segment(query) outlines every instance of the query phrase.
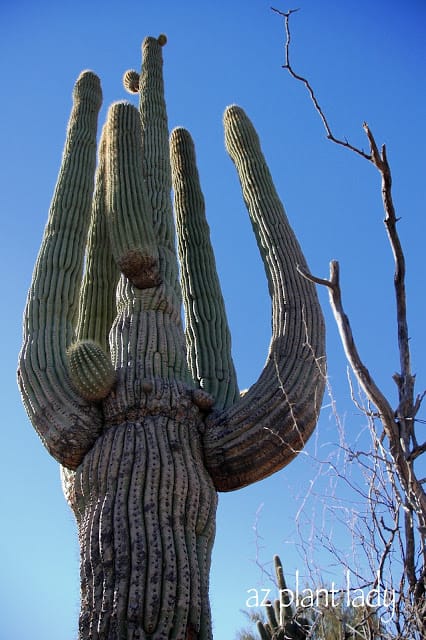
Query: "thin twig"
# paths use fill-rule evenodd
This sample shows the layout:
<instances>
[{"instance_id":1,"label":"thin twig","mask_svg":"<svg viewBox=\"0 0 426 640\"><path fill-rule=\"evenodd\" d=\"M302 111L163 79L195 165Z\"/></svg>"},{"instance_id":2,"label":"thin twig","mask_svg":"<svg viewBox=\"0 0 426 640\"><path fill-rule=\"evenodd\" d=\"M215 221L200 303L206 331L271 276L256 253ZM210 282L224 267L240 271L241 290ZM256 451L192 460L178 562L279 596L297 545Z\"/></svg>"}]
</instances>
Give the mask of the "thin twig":
<instances>
[{"instance_id":1,"label":"thin twig","mask_svg":"<svg viewBox=\"0 0 426 640\"><path fill-rule=\"evenodd\" d=\"M286 41L284 46L285 60L282 68L287 70L293 78L303 83L309 94L316 110L321 119L327 135L327 138L333 142L350 150L356 153L362 157L370 161L372 160L371 156L355 146L351 144L346 140L338 139L333 133L323 110L318 101L315 93L309 81L304 77L295 72L290 62L290 50L291 36L289 20L291 15L300 9L291 9L287 12L283 12L271 6L272 11L284 18Z\"/></svg>"}]
</instances>

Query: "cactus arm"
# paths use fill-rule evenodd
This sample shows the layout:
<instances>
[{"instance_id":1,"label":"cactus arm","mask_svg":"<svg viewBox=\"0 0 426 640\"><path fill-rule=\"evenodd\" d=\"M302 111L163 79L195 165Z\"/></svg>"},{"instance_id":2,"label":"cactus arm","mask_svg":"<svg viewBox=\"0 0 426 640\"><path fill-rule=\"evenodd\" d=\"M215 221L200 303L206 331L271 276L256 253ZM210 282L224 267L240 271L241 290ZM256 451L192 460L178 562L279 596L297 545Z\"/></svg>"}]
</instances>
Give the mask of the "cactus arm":
<instances>
[{"instance_id":1,"label":"cactus arm","mask_svg":"<svg viewBox=\"0 0 426 640\"><path fill-rule=\"evenodd\" d=\"M89 221L96 159L96 141L97 117L102 98L99 79L91 72L83 72L76 83L73 96L74 100L61 167L41 248L38 257L24 315L24 340L19 362L18 378L27 412L35 428L49 452L61 463L71 468L75 468L101 431L102 425L99 408L86 402L71 385L67 369L67 348L75 338L75 325L77 319L85 243Z\"/></svg>"},{"instance_id":2,"label":"cactus arm","mask_svg":"<svg viewBox=\"0 0 426 640\"><path fill-rule=\"evenodd\" d=\"M101 346L105 353L109 352L108 336L114 318L116 314L115 292L119 276L119 271L113 256L107 226L105 171L105 128L101 137L99 148L99 158L95 181L95 188L87 243L85 271L82 286L80 308L77 329L77 339L82 340L92 340Z\"/></svg>"},{"instance_id":3,"label":"cactus arm","mask_svg":"<svg viewBox=\"0 0 426 640\"><path fill-rule=\"evenodd\" d=\"M139 107L142 130L142 141L144 161L144 174L147 190L153 213L153 225L159 247L161 267L163 279L169 284L175 298L175 305L181 308L181 292L179 282L178 267L175 244L175 230L171 197L171 189L172 185L170 161L168 120L164 92L163 65L162 47L166 44L167 38L161 34L158 39L151 37L145 38L142 45L142 54L143 60L139 86Z\"/></svg>"},{"instance_id":4,"label":"cactus arm","mask_svg":"<svg viewBox=\"0 0 426 640\"><path fill-rule=\"evenodd\" d=\"M156 234L153 227L153 211L148 198L142 171L143 155L139 112L131 104L120 102L112 105L107 114L106 131L107 202L114 218L108 223L111 243L118 259L121 244L134 241L139 250L135 255L147 257L146 263L135 261L132 267L134 274L128 274L121 261L120 268L124 275L119 281L117 289L117 314L110 335L112 361L127 390L125 397L130 406L135 403L138 393L134 386L141 384L140 378L160 377L165 378L176 377L181 380L191 382L186 359L180 307L176 307L176 297L167 277L164 260L156 241ZM121 382L116 389L120 398ZM142 267L139 271L135 267Z\"/></svg>"},{"instance_id":5,"label":"cactus arm","mask_svg":"<svg viewBox=\"0 0 426 640\"><path fill-rule=\"evenodd\" d=\"M190 134L181 127L171 132L170 147L179 258L181 269L181 284L185 310L186 327L187 356L193 379L202 388L212 395L215 401L215 408L222 409L233 404L239 396L236 374L231 355L231 341L224 303L216 270L215 260L210 241L210 232L205 216L205 207L195 160L195 150Z\"/></svg>"},{"instance_id":6,"label":"cactus arm","mask_svg":"<svg viewBox=\"0 0 426 640\"><path fill-rule=\"evenodd\" d=\"M279 612L278 619L282 621L288 622L292 620L294 616L293 608L283 571L283 567L279 556L275 555L274 558L274 564L278 587L280 595L279 606L278 608Z\"/></svg>"},{"instance_id":7,"label":"cactus arm","mask_svg":"<svg viewBox=\"0 0 426 640\"><path fill-rule=\"evenodd\" d=\"M118 103L110 107L105 128L105 141L106 169L108 177L106 198L109 235L115 260L121 271L136 288L143 289L154 287L161 283L158 252L153 226L152 211L146 192L143 176L143 160L142 156L140 119L137 110L129 104Z\"/></svg>"},{"instance_id":8,"label":"cactus arm","mask_svg":"<svg viewBox=\"0 0 426 640\"><path fill-rule=\"evenodd\" d=\"M149 37L143 41L143 63L141 76L133 70L124 75L124 86L131 92L139 91L140 97L139 112L129 104L119 103L112 106L107 117L108 141L106 154L108 163L107 202L123 202L123 224L109 227L112 247L116 241L114 236L128 225L133 225L128 238L137 237L140 245L144 240L157 261L157 277L146 283L121 277L117 289L117 316L110 335L113 363L121 378L117 389L121 389L121 380L126 387L126 402L131 405L137 401L139 386L153 377L176 378L193 386L186 359L185 342L181 318L181 301L171 201L171 176L167 121L162 74L162 39ZM122 273L127 275L121 264Z\"/></svg>"},{"instance_id":9,"label":"cactus arm","mask_svg":"<svg viewBox=\"0 0 426 640\"><path fill-rule=\"evenodd\" d=\"M268 630L267 626L264 625L262 621L257 621L256 626L261 640L271 640L272 637Z\"/></svg>"},{"instance_id":10,"label":"cactus arm","mask_svg":"<svg viewBox=\"0 0 426 640\"><path fill-rule=\"evenodd\" d=\"M289 463L303 447L317 421L324 389L324 323L314 286L298 273L297 266L305 266L305 260L295 236L289 225L262 153L257 135L251 123L241 108L233 106L227 109L224 116L226 146L239 174L242 190L265 267L272 301L272 336L267 361L259 379L235 405L208 419L204 442L205 461L217 489L226 491L241 487L266 477Z\"/></svg>"}]
</instances>

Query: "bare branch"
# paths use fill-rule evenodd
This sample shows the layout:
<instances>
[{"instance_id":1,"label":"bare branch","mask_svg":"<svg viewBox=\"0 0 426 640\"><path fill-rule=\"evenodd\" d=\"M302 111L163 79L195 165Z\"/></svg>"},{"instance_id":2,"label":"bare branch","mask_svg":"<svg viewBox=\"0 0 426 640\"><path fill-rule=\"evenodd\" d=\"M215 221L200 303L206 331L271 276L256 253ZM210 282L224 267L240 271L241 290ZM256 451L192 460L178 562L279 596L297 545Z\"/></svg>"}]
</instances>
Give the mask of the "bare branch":
<instances>
[{"instance_id":1,"label":"bare branch","mask_svg":"<svg viewBox=\"0 0 426 640\"><path fill-rule=\"evenodd\" d=\"M423 444L416 447L412 450L409 456L410 461L411 460L415 460L419 455L421 455L426 452L426 442L423 443Z\"/></svg>"},{"instance_id":2,"label":"bare branch","mask_svg":"<svg viewBox=\"0 0 426 640\"><path fill-rule=\"evenodd\" d=\"M385 213L385 224L395 260L395 271L394 280L396 293L398 338L401 368L401 373L397 380L400 398L397 414L400 418L412 415L413 408L414 378L411 373L409 342L406 308L405 273L405 260L399 237L396 228L397 218L395 212L391 191L392 181L390 168L387 157L385 144L380 152L373 135L367 123L362 124L370 146L370 155L346 141L335 137L331 129L330 125L310 83L306 78L296 73L290 62L290 47L291 41L290 16L299 10L291 9L285 13L271 6L272 10L284 19L286 38L284 49L285 57L283 68L288 70L291 76L304 84L310 96L316 110L322 121L327 134L327 138L336 144L346 147L374 164L381 174L382 180L382 196ZM403 432L402 436L407 444L411 430L410 425L403 424ZM311 277L312 281L322 285L331 286L325 281L320 281Z\"/></svg>"},{"instance_id":3,"label":"bare branch","mask_svg":"<svg viewBox=\"0 0 426 640\"><path fill-rule=\"evenodd\" d=\"M426 629L426 496L425 488L426 478L418 479L414 466L415 461L426 452L426 442L418 444L415 430L416 424L425 422L416 417L426 393L414 394L415 377L412 373L407 314L407 303L405 281L406 266L404 254L397 229L398 222L392 196L392 177L385 144L380 149L367 123L362 124L368 141L370 153L366 153L343 139L336 138L309 81L294 71L290 58L290 17L297 9L284 12L271 8L284 20L285 36L283 68L295 79L304 85L322 122L329 140L351 150L373 164L380 173L385 226L394 259L394 284L396 303L397 337L401 371L393 375L398 391L398 405L395 411L377 385L359 355L348 318L344 312L339 279L339 264L335 261L330 262L330 279L318 278L298 266L298 271L307 279L328 289L330 301L347 358L358 382L366 394L369 402L377 408L377 413L366 408L362 411L370 420L373 445L371 468L363 451L352 451L347 459L356 460L369 483L370 492L364 496L370 509L371 522L360 516L364 529L357 532L363 547L370 558L375 557L381 568L390 563L394 548L398 546L402 567L399 583L399 597L395 607L396 615L395 626L398 631L398 638L407 637L406 630L418 630L422 638ZM339 560L339 553L332 543L320 537L323 545ZM384 432L379 436L374 423L374 418L379 418ZM392 518L393 526L388 526L382 516L383 510ZM405 527L399 527L399 513L404 514ZM379 546L375 548L375 541L379 541ZM387 470L383 477L382 470Z\"/></svg>"},{"instance_id":4,"label":"bare branch","mask_svg":"<svg viewBox=\"0 0 426 640\"><path fill-rule=\"evenodd\" d=\"M315 109L320 117L329 140L354 152L366 159L370 161L372 160L371 156L355 146L349 143L346 138L343 140L334 136L328 121L317 99L313 89L309 81L304 77L295 72L290 62L290 50L291 36L289 20L291 15L300 9L292 9L286 12L283 12L271 6L272 11L284 18L286 41L284 46L285 60L282 68L287 70L294 79L304 84L314 105Z\"/></svg>"}]
</instances>

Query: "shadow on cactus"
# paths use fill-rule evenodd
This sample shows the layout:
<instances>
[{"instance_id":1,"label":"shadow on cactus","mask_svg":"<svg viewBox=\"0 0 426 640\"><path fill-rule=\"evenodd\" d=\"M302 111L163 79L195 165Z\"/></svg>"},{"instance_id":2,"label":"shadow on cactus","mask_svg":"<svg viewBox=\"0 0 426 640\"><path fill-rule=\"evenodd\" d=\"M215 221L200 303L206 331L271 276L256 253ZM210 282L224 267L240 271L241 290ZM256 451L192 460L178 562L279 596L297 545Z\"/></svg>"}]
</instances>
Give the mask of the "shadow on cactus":
<instances>
[{"instance_id":1,"label":"shadow on cactus","mask_svg":"<svg viewBox=\"0 0 426 640\"><path fill-rule=\"evenodd\" d=\"M212 637L208 593L210 558L214 536L217 492L234 490L262 479L287 465L302 448L316 425L324 388L324 325L314 286L299 275L297 267L306 263L274 188L254 128L242 109L234 105L224 111L225 145L236 166L267 276L272 303L272 335L267 362L257 382L240 398L231 352L231 341L207 225L192 140L187 130L176 128L169 139L162 73L162 48L166 37L144 39L142 72L126 72L125 86L140 96L139 110L124 101L111 105L103 129L96 163L97 119L102 100L100 80L89 70L78 77L61 167L26 306L18 378L28 415L49 453L61 464L64 494L77 519L81 552L81 605L79 629L80 639L208 639ZM182 300L185 311L185 328L181 320ZM170 193L174 191L174 215Z\"/></svg>"}]
</instances>

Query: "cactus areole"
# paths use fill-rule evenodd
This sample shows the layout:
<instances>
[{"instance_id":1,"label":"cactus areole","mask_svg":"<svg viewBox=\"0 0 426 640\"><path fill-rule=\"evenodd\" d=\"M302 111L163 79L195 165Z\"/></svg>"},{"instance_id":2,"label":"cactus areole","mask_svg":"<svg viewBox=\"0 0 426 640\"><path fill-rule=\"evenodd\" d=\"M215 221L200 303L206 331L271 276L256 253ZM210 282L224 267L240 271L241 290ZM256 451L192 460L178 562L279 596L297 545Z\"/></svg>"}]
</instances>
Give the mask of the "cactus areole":
<instances>
[{"instance_id":1,"label":"cactus areole","mask_svg":"<svg viewBox=\"0 0 426 640\"><path fill-rule=\"evenodd\" d=\"M18 378L26 410L46 449L61 465L64 494L77 519L81 552L81 603L79 639L206 640L212 638L208 589L211 552L214 538L217 492L237 489L262 479L287 465L300 451L316 424L324 387L324 324L314 286L298 274L297 265L307 266L276 193L253 126L242 109L234 105L226 109L224 119L226 147L238 171L242 189L266 271L272 303L272 336L267 360L258 381L241 397L231 356L230 336L204 209L192 140L187 130L176 128L169 138L162 73L162 48L166 38L145 38L141 74L131 70L124 75L125 88L140 95L139 110L124 101L110 106L97 151L97 118L101 103L100 80L88 70L77 79L62 163L26 306ZM182 299L185 312L185 328L181 319Z\"/></svg>"}]
</instances>

